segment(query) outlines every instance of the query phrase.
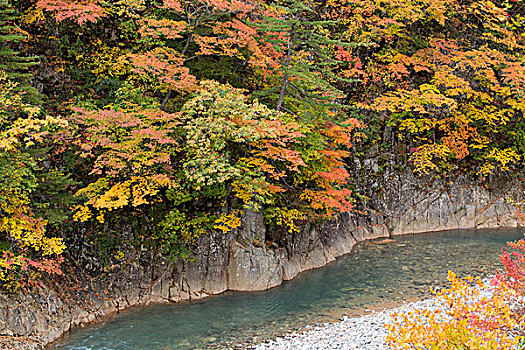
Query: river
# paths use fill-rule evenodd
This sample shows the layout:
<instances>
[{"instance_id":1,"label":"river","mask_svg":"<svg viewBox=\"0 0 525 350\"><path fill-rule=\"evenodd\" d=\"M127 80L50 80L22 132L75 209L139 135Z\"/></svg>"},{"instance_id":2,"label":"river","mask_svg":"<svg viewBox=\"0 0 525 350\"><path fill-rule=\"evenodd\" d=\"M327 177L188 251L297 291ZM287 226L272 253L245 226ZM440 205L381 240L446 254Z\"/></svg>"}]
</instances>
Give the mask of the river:
<instances>
[{"instance_id":1,"label":"river","mask_svg":"<svg viewBox=\"0 0 525 350\"><path fill-rule=\"evenodd\" d=\"M396 237L394 242L380 244L372 242L366 242L356 246L353 252L322 268L305 272L294 279L268 291L247 293L228 292L202 300L175 304L132 308L103 323L73 331L54 346L55 350L122 350L139 349L150 350L240 348L251 342L258 342L273 336L316 323L334 321L345 315L367 312L369 308L379 308L429 296L429 287L443 285L449 269L460 275L489 275L499 266L498 255L505 242L521 238L525 229L488 229L484 230L457 230Z\"/></svg>"}]
</instances>

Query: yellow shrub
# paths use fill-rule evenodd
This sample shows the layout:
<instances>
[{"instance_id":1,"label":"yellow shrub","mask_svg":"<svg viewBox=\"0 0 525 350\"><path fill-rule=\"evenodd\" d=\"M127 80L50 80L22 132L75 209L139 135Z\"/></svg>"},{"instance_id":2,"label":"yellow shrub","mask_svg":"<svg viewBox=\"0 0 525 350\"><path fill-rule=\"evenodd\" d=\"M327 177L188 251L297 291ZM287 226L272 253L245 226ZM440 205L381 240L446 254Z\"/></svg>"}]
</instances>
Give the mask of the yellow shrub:
<instances>
[{"instance_id":1,"label":"yellow shrub","mask_svg":"<svg viewBox=\"0 0 525 350\"><path fill-rule=\"evenodd\" d=\"M387 338L388 345L394 349L441 350L445 349L464 350L494 350L515 348L523 337L519 334L520 326L520 320L518 316L510 307L508 302L513 296L512 291L500 284L495 286L490 296L482 295L483 282L478 278L474 279L470 276L465 279L458 278L450 270L448 279L452 286L436 292L437 307L418 309L405 314L394 314L391 322L387 327L390 333Z\"/></svg>"}]
</instances>

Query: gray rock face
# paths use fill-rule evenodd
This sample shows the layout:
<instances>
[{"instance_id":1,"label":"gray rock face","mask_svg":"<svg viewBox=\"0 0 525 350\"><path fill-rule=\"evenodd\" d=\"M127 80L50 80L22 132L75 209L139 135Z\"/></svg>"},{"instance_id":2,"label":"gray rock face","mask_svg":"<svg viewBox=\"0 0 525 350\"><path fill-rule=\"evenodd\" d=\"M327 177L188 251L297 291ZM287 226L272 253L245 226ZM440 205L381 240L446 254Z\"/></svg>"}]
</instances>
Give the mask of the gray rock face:
<instances>
[{"instance_id":1,"label":"gray rock face","mask_svg":"<svg viewBox=\"0 0 525 350\"><path fill-rule=\"evenodd\" d=\"M251 245L245 246L237 242L233 242L230 247L230 256L228 268L228 289L239 291L255 291L268 289L282 283L282 266L279 254L272 250L268 250L264 247L255 247Z\"/></svg>"},{"instance_id":2,"label":"gray rock face","mask_svg":"<svg viewBox=\"0 0 525 350\"><path fill-rule=\"evenodd\" d=\"M215 232L201 238L196 248L194 261L171 264L164 259L147 252L138 252L136 262L125 265L95 279L70 273L68 282L58 286L48 283L49 287L36 290L30 295L0 296L0 349L37 349L55 340L73 327L101 320L131 306L163 302L197 299L229 290L252 291L268 289L294 277L302 271L323 266L340 256L349 253L358 241L404 234L453 229L500 227L515 227L519 225L515 212L506 197L519 201L525 198L523 183L518 180L493 180L494 185L488 188L471 183L465 178L460 178L451 184L438 181L423 183L410 174L386 174L382 185L376 184L370 188L378 189L361 211L367 214L347 213L335 220L318 225L303 225L299 233L277 237L269 236L260 213L249 211L243 217L238 232L226 234Z\"/></svg>"},{"instance_id":3,"label":"gray rock face","mask_svg":"<svg viewBox=\"0 0 525 350\"><path fill-rule=\"evenodd\" d=\"M387 226L390 233L395 235L455 229L504 227L517 227L519 223L516 216L515 209L506 198L511 198L516 201L523 201L525 190L523 182L518 179L496 179L492 182L493 188L487 188L482 185L473 184L463 177L458 178L455 182L444 183L436 181L425 186L410 173L393 175L390 181L386 182L386 188L375 200L378 204L377 212L384 217L383 224Z\"/></svg>"}]
</instances>

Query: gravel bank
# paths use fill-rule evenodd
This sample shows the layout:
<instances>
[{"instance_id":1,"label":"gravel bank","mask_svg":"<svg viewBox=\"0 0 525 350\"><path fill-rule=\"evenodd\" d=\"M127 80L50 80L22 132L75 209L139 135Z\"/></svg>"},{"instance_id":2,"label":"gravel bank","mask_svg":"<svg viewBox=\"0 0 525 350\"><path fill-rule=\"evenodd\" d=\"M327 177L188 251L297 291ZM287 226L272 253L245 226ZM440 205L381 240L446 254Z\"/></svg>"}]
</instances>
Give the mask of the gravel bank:
<instances>
[{"instance_id":1,"label":"gravel bank","mask_svg":"<svg viewBox=\"0 0 525 350\"><path fill-rule=\"evenodd\" d=\"M367 315L354 318L343 317L341 321L332 324L326 323L322 325L311 327L307 327L300 331L256 345L252 349L260 350L269 349L313 349L378 350L388 350L389 348L386 344L387 331L385 325L390 322L392 313L396 312L399 314L407 313L416 309L421 309L425 308L429 310L439 308L439 302L436 298L431 298L420 301L408 303L398 308L388 309ZM489 297L492 293L489 283L489 279L484 279L484 286L479 297Z\"/></svg>"},{"instance_id":2,"label":"gravel bank","mask_svg":"<svg viewBox=\"0 0 525 350\"><path fill-rule=\"evenodd\" d=\"M428 299L426 300L410 303L398 308L386 310L355 318L344 317L340 322L330 324L326 323L322 325L313 327L306 327L303 331L292 333L283 337L274 339L268 342L256 345L252 349L262 350L267 349L330 349L388 350L388 348L385 342L387 331L384 325L390 321L390 317L393 312L401 313L410 311L419 308L436 308L434 299Z\"/></svg>"}]
</instances>

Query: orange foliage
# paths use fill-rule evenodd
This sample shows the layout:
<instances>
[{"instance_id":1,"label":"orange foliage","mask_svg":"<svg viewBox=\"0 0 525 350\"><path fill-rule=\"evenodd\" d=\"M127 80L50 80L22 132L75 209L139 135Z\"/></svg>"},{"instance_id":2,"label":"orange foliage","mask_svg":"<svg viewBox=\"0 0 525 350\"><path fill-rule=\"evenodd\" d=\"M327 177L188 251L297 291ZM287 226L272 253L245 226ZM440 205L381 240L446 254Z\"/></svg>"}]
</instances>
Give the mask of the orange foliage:
<instances>
[{"instance_id":1,"label":"orange foliage","mask_svg":"<svg viewBox=\"0 0 525 350\"><path fill-rule=\"evenodd\" d=\"M511 349L520 343L523 334L519 332L521 320L508 303L512 300L512 292L501 285L494 286L490 296L485 296L480 292L486 286L477 278L472 286L473 277L468 277L464 280L457 278L454 273L449 272L450 287L436 293L436 308L428 308L418 309L402 314L394 313L392 321L388 326L390 333L387 338L387 343L392 349L407 350L413 349L426 350L452 350L459 349L482 350L492 350Z\"/></svg>"},{"instance_id":2,"label":"orange foliage","mask_svg":"<svg viewBox=\"0 0 525 350\"><path fill-rule=\"evenodd\" d=\"M66 20L71 20L76 21L80 26L88 22L95 22L106 15L106 10L100 5L99 1L88 1L90 0L82 1L58 0L38 0L36 6L40 9L51 12L54 12L56 21L59 22Z\"/></svg>"},{"instance_id":3,"label":"orange foliage","mask_svg":"<svg viewBox=\"0 0 525 350\"><path fill-rule=\"evenodd\" d=\"M195 89L195 77L190 74L188 68L184 66L184 58L175 50L165 47L158 47L150 51L140 54L133 54L129 55L133 67L133 71L142 76L149 75L158 81L164 89L169 89L181 92Z\"/></svg>"},{"instance_id":4,"label":"orange foliage","mask_svg":"<svg viewBox=\"0 0 525 350\"><path fill-rule=\"evenodd\" d=\"M367 4L357 1L351 2L356 6L347 30L347 35L392 43L380 53L375 54L364 69L370 79L365 87L374 98L370 101L357 103L360 108L378 113L405 132L400 138L406 137L418 145L411 156L416 171L426 173L432 170L438 170L440 162L469 158L481 159L476 172L482 175L491 174L495 169L504 170L521 160L519 154L509 154L510 150L496 142L500 130L505 130L509 121L515 120L522 109L520 102L524 94L525 66L517 53L524 48L519 30L510 30L506 23L510 15L506 9L488 1L479 1L464 3L456 1L426 0L416 4L406 1L373 1ZM418 21L420 27L438 27L431 36L423 38L410 31L410 25ZM466 39L455 34L460 30L479 27L483 44L472 38ZM417 48L417 40L426 40L422 48ZM506 156L494 158L495 153Z\"/></svg>"}]
</instances>

